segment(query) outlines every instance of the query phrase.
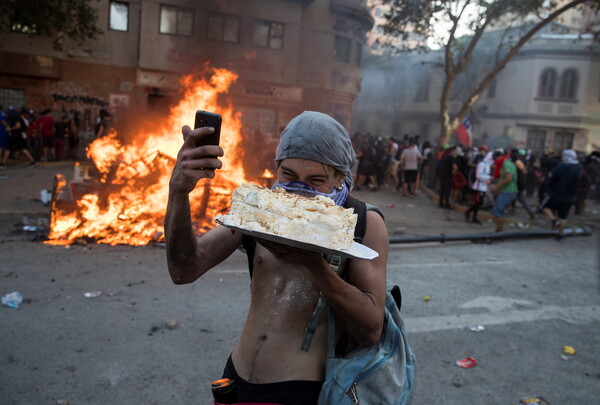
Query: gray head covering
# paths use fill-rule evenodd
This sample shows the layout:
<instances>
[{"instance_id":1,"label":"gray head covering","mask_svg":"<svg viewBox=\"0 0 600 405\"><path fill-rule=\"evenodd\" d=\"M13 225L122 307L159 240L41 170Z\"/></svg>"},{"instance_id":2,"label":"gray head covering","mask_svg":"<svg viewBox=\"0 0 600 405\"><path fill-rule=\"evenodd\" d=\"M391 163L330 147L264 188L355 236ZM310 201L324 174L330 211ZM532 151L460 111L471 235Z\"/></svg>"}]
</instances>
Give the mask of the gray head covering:
<instances>
[{"instance_id":1,"label":"gray head covering","mask_svg":"<svg viewBox=\"0 0 600 405\"><path fill-rule=\"evenodd\" d=\"M353 186L353 182L351 170L355 162L356 155L352 146L349 133L339 122L327 115L319 112L305 111L290 121L280 136L280 142L277 148L275 161L279 161L290 158L300 158L319 162L333 167L345 173L346 175L345 183L350 191Z\"/></svg>"},{"instance_id":2,"label":"gray head covering","mask_svg":"<svg viewBox=\"0 0 600 405\"><path fill-rule=\"evenodd\" d=\"M577 156L576 152L571 149L567 149L562 152L562 162L568 164L576 164L578 163Z\"/></svg>"}]
</instances>

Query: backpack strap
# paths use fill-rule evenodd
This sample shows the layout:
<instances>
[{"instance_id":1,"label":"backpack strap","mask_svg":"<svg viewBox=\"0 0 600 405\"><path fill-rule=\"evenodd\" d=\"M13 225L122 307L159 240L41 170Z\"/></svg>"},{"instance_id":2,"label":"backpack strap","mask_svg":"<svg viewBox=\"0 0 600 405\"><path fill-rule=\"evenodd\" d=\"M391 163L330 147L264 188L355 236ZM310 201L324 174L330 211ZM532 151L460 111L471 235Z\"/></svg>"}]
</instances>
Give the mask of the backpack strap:
<instances>
[{"instance_id":1,"label":"backpack strap","mask_svg":"<svg viewBox=\"0 0 600 405\"><path fill-rule=\"evenodd\" d=\"M243 233L242 245L247 255L248 259L248 263L250 279L252 279L253 273L253 265L254 255L256 248L256 240L249 236Z\"/></svg>"}]
</instances>

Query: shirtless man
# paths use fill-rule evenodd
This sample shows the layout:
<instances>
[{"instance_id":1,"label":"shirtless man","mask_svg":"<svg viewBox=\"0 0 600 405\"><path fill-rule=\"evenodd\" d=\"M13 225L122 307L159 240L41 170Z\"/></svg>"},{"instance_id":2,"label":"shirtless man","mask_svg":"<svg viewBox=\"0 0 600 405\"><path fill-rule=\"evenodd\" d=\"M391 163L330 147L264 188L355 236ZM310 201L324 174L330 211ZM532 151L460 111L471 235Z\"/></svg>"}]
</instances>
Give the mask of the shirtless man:
<instances>
[{"instance_id":1,"label":"shirtless man","mask_svg":"<svg viewBox=\"0 0 600 405\"><path fill-rule=\"evenodd\" d=\"M327 352L327 310L320 321L308 352L301 350L304 336L321 292L336 315L337 333L345 331L361 346L371 346L377 342L382 329L385 303L386 269L389 238L383 219L375 211L367 211L367 231L361 243L380 253L374 260L348 260L344 279L337 275L321 254L265 241L258 241L253 260L253 276L250 289L251 299L247 317L242 333L225 367L224 376L236 378L237 402L271 403L289 405L315 405L324 377ZM215 227L197 239L193 232L190 214L189 194L201 178L213 178L222 165L218 158L225 153L220 146L194 146L196 140L211 133L211 128L191 129L185 125L182 130L184 141L172 174L165 226L169 272L175 284L191 283L232 254L242 244L242 234L221 226ZM291 181L301 181L315 189L317 193L332 195L338 204L352 187L351 169L355 156L347 131L336 121L324 114L306 111L290 122L282 134L276 155L278 183L283 185Z\"/></svg>"}]
</instances>

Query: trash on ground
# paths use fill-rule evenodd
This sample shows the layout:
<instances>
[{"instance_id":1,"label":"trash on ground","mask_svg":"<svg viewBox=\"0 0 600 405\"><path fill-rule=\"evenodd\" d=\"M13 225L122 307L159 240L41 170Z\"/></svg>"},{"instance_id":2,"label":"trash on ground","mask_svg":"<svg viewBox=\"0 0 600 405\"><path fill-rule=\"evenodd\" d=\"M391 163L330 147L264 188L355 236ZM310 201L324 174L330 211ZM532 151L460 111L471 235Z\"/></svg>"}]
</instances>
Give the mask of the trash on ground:
<instances>
[{"instance_id":1,"label":"trash on ground","mask_svg":"<svg viewBox=\"0 0 600 405\"><path fill-rule=\"evenodd\" d=\"M171 319L164 322L167 329L172 330L178 329L180 327L180 323L176 320L175 319Z\"/></svg>"},{"instance_id":2,"label":"trash on ground","mask_svg":"<svg viewBox=\"0 0 600 405\"><path fill-rule=\"evenodd\" d=\"M12 292L2 296L2 304L16 309L23 302L23 298L21 294L18 292Z\"/></svg>"},{"instance_id":3,"label":"trash on ground","mask_svg":"<svg viewBox=\"0 0 600 405\"><path fill-rule=\"evenodd\" d=\"M47 230L44 227L27 225L22 227L23 231L30 232L34 232L43 231Z\"/></svg>"},{"instance_id":4,"label":"trash on ground","mask_svg":"<svg viewBox=\"0 0 600 405\"><path fill-rule=\"evenodd\" d=\"M576 354L576 350L571 346L564 346L563 349L563 353L568 355L572 355Z\"/></svg>"},{"instance_id":5,"label":"trash on ground","mask_svg":"<svg viewBox=\"0 0 600 405\"><path fill-rule=\"evenodd\" d=\"M84 297L87 298L94 298L99 296L103 294L102 293L101 291L90 291L92 292L88 292L84 293Z\"/></svg>"},{"instance_id":6,"label":"trash on ground","mask_svg":"<svg viewBox=\"0 0 600 405\"><path fill-rule=\"evenodd\" d=\"M423 297L423 301L427 302L431 300L431 296L427 295Z\"/></svg>"},{"instance_id":7,"label":"trash on ground","mask_svg":"<svg viewBox=\"0 0 600 405\"><path fill-rule=\"evenodd\" d=\"M69 401L64 399L61 399L57 401L57 404L60 405L69 405L70 403Z\"/></svg>"},{"instance_id":8,"label":"trash on ground","mask_svg":"<svg viewBox=\"0 0 600 405\"><path fill-rule=\"evenodd\" d=\"M486 256L486 261L491 261L493 262L498 261L500 260L496 257L488 256L487 258Z\"/></svg>"},{"instance_id":9,"label":"trash on ground","mask_svg":"<svg viewBox=\"0 0 600 405\"><path fill-rule=\"evenodd\" d=\"M393 233L396 234L401 234L406 232L406 228L404 227L398 227L394 229Z\"/></svg>"},{"instance_id":10,"label":"trash on ground","mask_svg":"<svg viewBox=\"0 0 600 405\"><path fill-rule=\"evenodd\" d=\"M386 206L386 208L393 208L397 205L393 203L392 203L388 203Z\"/></svg>"},{"instance_id":11,"label":"trash on ground","mask_svg":"<svg viewBox=\"0 0 600 405\"><path fill-rule=\"evenodd\" d=\"M52 196L51 190L46 189L42 189L40 192L40 198L41 202L45 205L47 205L51 202Z\"/></svg>"},{"instance_id":12,"label":"trash on ground","mask_svg":"<svg viewBox=\"0 0 600 405\"><path fill-rule=\"evenodd\" d=\"M477 361L472 357L467 357L467 358L459 360L456 360L456 365L463 368L472 368L476 366L477 365Z\"/></svg>"},{"instance_id":13,"label":"trash on ground","mask_svg":"<svg viewBox=\"0 0 600 405\"><path fill-rule=\"evenodd\" d=\"M481 332L485 330L485 327L482 325L472 325L474 326L469 326L468 329L473 332Z\"/></svg>"},{"instance_id":14,"label":"trash on ground","mask_svg":"<svg viewBox=\"0 0 600 405\"><path fill-rule=\"evenodd\" d=\"M520 399L520 403L522 404L541 405L548 405L550 404L541 397L524 397Z\"/></svg>"}]
</instances>

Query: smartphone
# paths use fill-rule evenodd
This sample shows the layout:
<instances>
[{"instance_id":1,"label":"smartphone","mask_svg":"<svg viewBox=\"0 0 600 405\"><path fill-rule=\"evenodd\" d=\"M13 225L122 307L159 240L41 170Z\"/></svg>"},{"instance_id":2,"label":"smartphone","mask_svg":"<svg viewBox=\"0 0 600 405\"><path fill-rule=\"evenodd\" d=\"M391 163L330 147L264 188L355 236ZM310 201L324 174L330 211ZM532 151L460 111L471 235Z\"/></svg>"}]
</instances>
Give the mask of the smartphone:
<instances>
[{"instance_id":1,"label":"smartphone","mask_svg":"<svg viewBox=\"0 0 600 405\"><path fill-rule=\"evenodd\" d=\"M220 136L222 117L218 114L200 110L198 110L195 115L195 120L194 129L202 127L213 127L215 131L211 134L202 137L197 140L196 146L211 145L219 145L220 140Z\"/></svg>"}]
</instances>

